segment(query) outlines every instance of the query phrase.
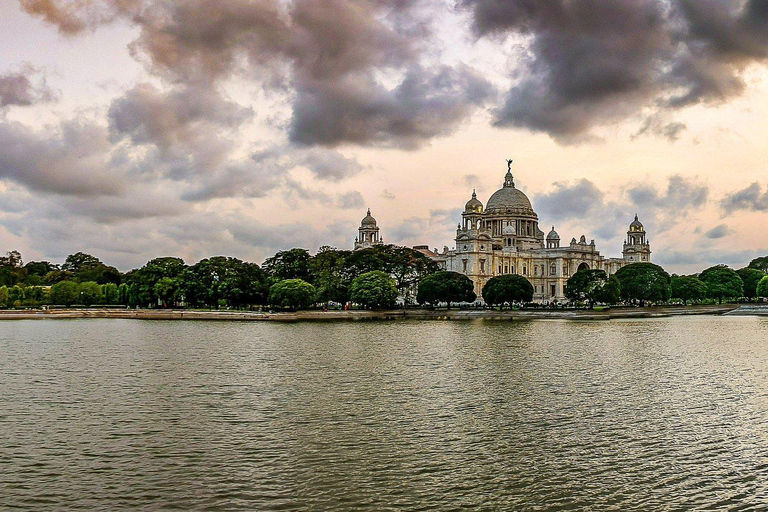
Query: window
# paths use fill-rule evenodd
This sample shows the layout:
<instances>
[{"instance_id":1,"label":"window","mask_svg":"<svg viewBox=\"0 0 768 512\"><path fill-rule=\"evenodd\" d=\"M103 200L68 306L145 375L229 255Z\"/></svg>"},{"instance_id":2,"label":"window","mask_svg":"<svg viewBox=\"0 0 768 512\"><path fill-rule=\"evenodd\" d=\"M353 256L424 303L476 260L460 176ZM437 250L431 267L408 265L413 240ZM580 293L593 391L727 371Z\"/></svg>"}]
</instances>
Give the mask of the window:
<instances>
[{"instance_id":1,"label":"window","mask_svg":"<svg viewBox=\"0 0 768 512\"><path fill-rule=\"evenodd\" d=\"M524 266L523 269L523 275L527 275L527 267Z\"/></svg>"},{"instance_id":2,"label":"window","mask_svg":"<svg viewBox=\"0 0 768 512\"><path fill-rule=\"evenodd\" d=\"M483 273L485 272L485 260L481 260L483 259L479 260L480 266L480 272Z\"/></svg>"},{"instance_id":3,"label":"window","mask_svg":"<svg viewBox=\"0 0 768 512\"><path fill-rule=\"evenodd\" d=\"M554 276L555 274L556 276L556 265L554 264L552 264L550 268L550 275Z\"/></svg>"},{"instance_id":4,"label":"window","mask_svg":"<svg viewBox=\"0 0 768 512\"><path fill-rule=\"evenodd\" d=\"M467 272L467 268L468 260L464 259L463 262L463 272L465 273Z\"/></svg>"},{"instance_id":5,"label":"window","mask_svg":"<svg viewBox=\"0 0 768 512\"><path fill-rule=\"evenodd\" d=\"M556 285L552 284L551 286L550 284L550 289L551 293L550 294L551 296L555 296L556 294Z\"/></svg>"},{"instance_id":6,"label":"window","mask_svg":"<svg viewBox=\"0 0 768 512\"><path fill-rule=\"evenodd\" d=\"M504 273L507 274L508 272L508 267L506 264L504 267Z\"/></svg>"}]
</instances>

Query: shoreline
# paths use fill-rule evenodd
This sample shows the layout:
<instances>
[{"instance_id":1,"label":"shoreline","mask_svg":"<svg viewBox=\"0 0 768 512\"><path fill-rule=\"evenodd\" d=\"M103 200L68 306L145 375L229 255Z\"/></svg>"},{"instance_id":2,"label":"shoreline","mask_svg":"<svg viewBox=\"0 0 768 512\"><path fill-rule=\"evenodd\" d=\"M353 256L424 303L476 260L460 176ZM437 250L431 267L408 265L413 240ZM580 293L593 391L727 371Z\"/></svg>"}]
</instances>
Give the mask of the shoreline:
<instances>
[{"instance_id":1,"label":"shoreline","mask_svg":"<svg viewBox=\"0 0 768 512\"><path fill-rule=\"evenodd\" d=\"M308 311L271 313L246 311L211 311L95 308L16 311L10 310L0 311L0 320L47 320L97 318L155 320L261 321L295 322L304 321L322 322L333 321L397 320L480 320L503 321L554 319L579 320L606 320L626 318L652 318L676 316L707 315L768 316L768 305L725 305L654 307L628 307L614 308L602 311L586 310L527 310L505 311L467 309L440 310L418 309L373 311L363 310L341 311Z\"/></svg>"}]
</instances>

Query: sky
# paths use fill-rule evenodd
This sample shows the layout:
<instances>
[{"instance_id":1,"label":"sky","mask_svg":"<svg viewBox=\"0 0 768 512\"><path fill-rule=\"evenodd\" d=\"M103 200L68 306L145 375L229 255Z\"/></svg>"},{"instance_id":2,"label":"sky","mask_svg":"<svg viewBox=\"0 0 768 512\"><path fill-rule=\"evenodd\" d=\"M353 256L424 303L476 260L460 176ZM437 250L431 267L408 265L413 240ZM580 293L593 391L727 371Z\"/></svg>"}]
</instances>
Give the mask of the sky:
<instances>
[{"instance_id":1,"label":"sky","mask_svg":"<svg viewBox=\"0 0 768 512\"><path fill-rule=\"evenodd\" d=\"M655 261L671 272L691 273L721 262L739 268L768 252L768 1L753 0L293 0L2 0L0 42L0 251L19 250L26 261L43 259L60 263L69 254L83 250L125 271L161 256L179 256L189 263L220 254L260 263L278 251L300 246L314 253L322 245L351 249L360 221L370 207L386 243L451 248L463 206L475 188L483 204L501 186L509 157L517 186L529 196L545 233L554 225L564 241L586 234L606 257L619 256L629 223L637 212L647 231Z\"/></svg>"}]
</instances>

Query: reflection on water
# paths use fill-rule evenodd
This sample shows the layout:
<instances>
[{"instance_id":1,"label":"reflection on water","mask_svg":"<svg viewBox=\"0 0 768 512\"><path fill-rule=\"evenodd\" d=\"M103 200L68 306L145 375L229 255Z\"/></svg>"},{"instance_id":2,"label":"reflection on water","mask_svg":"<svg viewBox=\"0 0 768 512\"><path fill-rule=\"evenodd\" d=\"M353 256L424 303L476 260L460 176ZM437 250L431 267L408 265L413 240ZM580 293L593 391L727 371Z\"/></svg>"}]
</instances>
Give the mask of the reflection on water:
<instances>
[{"instance_id":1,"label":"reflection on water","mask_svg":"<svg viewBox=\"0 0 768 512\"><path fill-rule=\"evenodd\" d=\"M509 323L455 322L379 322L300 324L94 320L5 322L0 334L0 506L39 509L183 508L432 510L465 507L496 509L591 507L601 509L715 508L764 509L768 503L768 320L754 318L680 317L637 321L583 322L548 321Z\"/></svg>"}]
</instances>

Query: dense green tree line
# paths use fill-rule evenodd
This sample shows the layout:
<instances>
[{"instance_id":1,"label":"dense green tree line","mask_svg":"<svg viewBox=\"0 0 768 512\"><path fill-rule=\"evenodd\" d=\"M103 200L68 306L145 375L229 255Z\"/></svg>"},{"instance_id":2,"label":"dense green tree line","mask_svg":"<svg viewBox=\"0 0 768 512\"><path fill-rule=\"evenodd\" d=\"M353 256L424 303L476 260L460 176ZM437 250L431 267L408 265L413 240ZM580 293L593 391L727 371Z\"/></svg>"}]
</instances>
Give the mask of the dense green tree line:
<instances>
[{"instance_id":1,"label":"dense green tree line","mask_svg":"<svg viewBox=\"0 0 768 512\"><path fill-rule=\"evenodd\" d=\"M651 263L635 263L623 267L608 279L602 270L585 270L578 272L567 281L566 294L571 300L592 305L596 302L611 304L619 301L634 302L643 305L648 302L657 303L664 303L670 300L681 301L685 304L710 299L719 303L743 299L752 300L758 297L768 297L768 280L765 271L755 268L747 267L736 271L724 265L717 265L706 269L698 274L686 276L670 275L659 266Z\"/></svg>"},{"instance_id":2,"label":"dense green tree line","mask_svg":"<svg viewBox=\"0 0 768 512\"><path fill-rule=\"evenodd\" d=\"M472 282L462 274L440 270L435 263L418 251L392 245L383 245L357 251L340 250L325 246L313 255L299 248L279 252L260 265L230 257L216 256L188 265L180 258L164 257L151 260L142 267L123 273L82 251L68 256L61 265L45 261L23 262L20 252L11 251L0 257L0 307L38 307L42 305L114 305L150 307L170 307L245 308L262 305L300 309L316 304L353 303L372 308L392 307L399 296L407 304L415 302L432 305L471 302L476 299ZM753 260L748 267L735 271L723 265L712 266L698 274L687 276L670 275L659 266L651 263L637 263L625 266L609 278L603 270L581 270L569 278L564 294L572 301L592 306L597 303L663 303L672 300L688 303L708 299L720 302L768 296L768 278L765 270L767 257ZM522 275L493 276L483 288L483 298L487 304L500 305L529 302L534 294L532 284Z\"/></svg>"},{"instance_id":3,"label":"dense green tree line","mask_svg":"<svg viewBox=\"0 0 768 512\"><path fill-rule=\"evenodd\" d=\"M419 280L437 271L437 265L421 253L409 248L387 245L352 252L322 246L315 256L302 248L279 252L260 265L229 257L215 256L188 266L181 258L167 257L153 259L140 268L122 274L114 267L106 265L94 256L81 252L68 256L61 266L47 261L23 263L21 254L13 250L0 258L0 307L36 307L42 305L89 305L100 304L151 307L224 307L239 308L270 304L275 306L298 308L317 303L345 303L351 300L367 307L391 307L398 295L412 303ZM356 280L372 272L382 272L388 281L373 280L372 284L382 289L374 290L359 283L357 287L352 287ZM273 287L279 284L279 288L273 292Z\"/></svg>"}]
</instances>

